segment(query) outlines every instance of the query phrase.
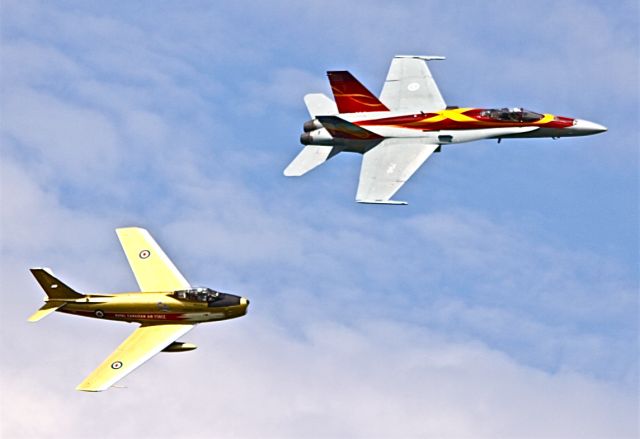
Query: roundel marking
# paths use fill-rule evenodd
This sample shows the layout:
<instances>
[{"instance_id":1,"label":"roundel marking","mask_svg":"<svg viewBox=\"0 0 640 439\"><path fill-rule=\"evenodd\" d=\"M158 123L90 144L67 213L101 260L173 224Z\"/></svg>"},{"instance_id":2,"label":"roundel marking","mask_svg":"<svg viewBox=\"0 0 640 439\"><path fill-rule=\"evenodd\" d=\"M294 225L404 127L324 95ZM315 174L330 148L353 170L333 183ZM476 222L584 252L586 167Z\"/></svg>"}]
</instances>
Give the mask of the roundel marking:
<instances>
[{"instance_id":1,"label":"roundel marking","mask_svg":"<svg viewBox=\"0 0 640 439\"><path fill-rule=\"evenodd\" d=\"M415 91L419 89L420 88L420 84L416 82L411 82L413 83L408 84L407 89L410 91Z\"/></svg>"},{"instance_id":2,"label":"roundel marking","mask_svg":"<svg viewBox=\"0 0 640 439\"><path fill-rule=\"evenodd\" d=\"M111 368L116 370L121 368L123 365L124 364L120 361L116 361L111 364Z\"/></svg>"},{"instance_id":3,"label":"roundel marking","mask_svg":"<svg viewBox=\"0 0 640 439\"><path fill-rule=\"evenodd\" d=\"M95 312L95 316L99 318L105 317L103 316L105 315L104 312L102 310L96 310Z\"/></svg>"},{"instance_id":4,"label":"roundel marking","mask_svg":"<svg viewBox=\"0 0 640 439\"><path fill-rule=\"evenodd\" d=\"M139 258L144 259L148 258L151 254L152 253L148 250L141 250L139 254Z\"/></svg>"}]
</instances>

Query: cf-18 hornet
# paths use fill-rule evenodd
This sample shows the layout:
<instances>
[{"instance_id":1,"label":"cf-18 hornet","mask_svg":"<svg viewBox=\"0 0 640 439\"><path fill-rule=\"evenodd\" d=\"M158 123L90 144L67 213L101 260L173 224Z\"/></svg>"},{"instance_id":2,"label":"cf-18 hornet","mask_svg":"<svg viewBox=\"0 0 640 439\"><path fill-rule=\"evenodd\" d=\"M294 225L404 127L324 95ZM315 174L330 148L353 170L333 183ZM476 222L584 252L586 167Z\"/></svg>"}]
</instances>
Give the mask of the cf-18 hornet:
<instances>
[{"instance_id":1,"label":"cf-18 hornet","mask_svg":"<svg viewBox=\"0 0 640 439\"><path fill-rule=\"evenodd\" d=\"M245 315L250 301L246 298L220 292L207 288L195 288L190 285L147 231L140 228L131 227L116 229L117 234L141 291L116 294L80 294L58 279L46 268L32 268L32 273L46 294L45 304L27 320L35 322L55 311L93 318L140 323L139 327L101 364L78 386L77 390L94 392L106 390L159 352L181 352L196 349L194 344L176 341L199 323L231 319Z\"/></svg>"},{"instance_id":2,"label":"cf-18 hornet","mask_svg":"<svg viewBox=\"0 0 640 439\"><path fill-rule=\"evenodd\" d=\"M355 152L363 155L356 200L362 203L393 204L408 204L390 199L431 155L445 145L488 139L545 137L553 138L596 134L607 130L604 126L585 120L534 112L521 108L476 108L447 106L425 61L445 59L439 56L396 56L392 61L380 97L376 97L348 71L327 71L335 102L322 93L306 94L304 100L312 119L304 123L300 141L305 147L283 172L287 176L301 176L340 152Z\"/></svg>"}]
</instances>

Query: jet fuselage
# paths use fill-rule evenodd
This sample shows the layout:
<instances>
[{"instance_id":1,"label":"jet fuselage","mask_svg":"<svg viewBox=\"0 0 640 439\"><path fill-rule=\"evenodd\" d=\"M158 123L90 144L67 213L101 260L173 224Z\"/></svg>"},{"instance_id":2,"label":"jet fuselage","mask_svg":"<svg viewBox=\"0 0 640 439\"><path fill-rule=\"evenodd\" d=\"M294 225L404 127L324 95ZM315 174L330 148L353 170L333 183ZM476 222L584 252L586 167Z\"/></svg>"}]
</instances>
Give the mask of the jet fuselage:
<instances>
[{"instance_id":1,"label":"jet fuselage","mask_svg":"<svg viewBox=\"0 0 640 439\"><path fill-rule=\"evenodd\" d=\"M429 113L403 114L387 112L343 113L339 117L384 138L424 138L435 143L442 144L460 143L486 139L550 137L552 138L589 135L606 131L606 127L589 121L550 114L542 114L522 109L449 108L444 110ZM358 139L357 134L351 133L343 137L333 136L316 118L304 123L304 132L301 136L301 144L310 145L343 146L345 151L364 152L367 148L367 144L376 143L374 139L366 138Z\"/></svg>"},{"instance_id":2,"label":"jet fuselage","mask_svg":"<svg viewBox=\"0 0 640 439\"><path fill-rule=\"evenodd\" d=\"M208 289L200 289L214 293L207 297L206 293L201 295L191 294L187 291L165 292L145 292L123 293L108 295L87 295L74 301L69 301L56 311L82 316L110 320L144 323L156 323L160 322L169 323L198 323L236 318L246 314L249 302L246 298L230 294L214 292Z\"/></svg>"}]
</instances>

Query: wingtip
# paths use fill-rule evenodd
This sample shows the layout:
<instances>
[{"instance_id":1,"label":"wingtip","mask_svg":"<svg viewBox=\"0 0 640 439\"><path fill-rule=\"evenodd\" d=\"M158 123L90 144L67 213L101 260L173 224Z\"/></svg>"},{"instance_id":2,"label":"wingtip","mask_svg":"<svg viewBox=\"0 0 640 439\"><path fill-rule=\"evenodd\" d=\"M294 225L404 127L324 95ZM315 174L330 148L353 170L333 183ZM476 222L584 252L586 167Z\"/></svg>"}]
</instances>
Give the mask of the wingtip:
<instances>
[{"instance_id":1,"label":"wingtip","mask_svg":"<svg viewBox=\"0 0 640 439\"><path fill-rule=\"evenodd\" d=\"M102 392L102 390L87 389L76 387L76 389L74 390L90 393L95 393Z\"/></svg>"},{"instance_id":2,"label":"wingtip","mask_svg":"<svg viewBox=\"0 0 640 439\"><path fill-rule=\"evenodd\" d=\"M283 171L283 175L287 177L299 176L300 175L296 173L289 169L289 167L288 167Z\"/></svg>"},{"instance_id":3,"label":"wingtip","mask_svg":"<svg viewBox=\"0 0 640 439\"><path fill-rule=\"evenodd\" d=\"M404 201L388 200L363 200L357 199L356 202L363 204L372 204L393 205L408 205L408 202Z\"/></svg>"},{"instance_id":4,"label":"wingtip","mask_svg":"<svg viewBox=\"0 0 640 439\"><path fill-rule=\"evenodd\" d=\"M111 388L117 380L104 380L102 381L93 379L93 376L88 376L80 383L76 386L75 390L79 391L95 393L105 391Z\"/></svg>"},{"instance_id":5,"label":"wingtip","mask_svg":"<svg viewBox=\"0 0 640 439\"><path fill-rule=\"evenodd\" d=\"M404 58L421 59L426 61L437 60L445 60L446 58L445 56L433 55L395 55L394 58Z\"/></svg>"}]
</instances>

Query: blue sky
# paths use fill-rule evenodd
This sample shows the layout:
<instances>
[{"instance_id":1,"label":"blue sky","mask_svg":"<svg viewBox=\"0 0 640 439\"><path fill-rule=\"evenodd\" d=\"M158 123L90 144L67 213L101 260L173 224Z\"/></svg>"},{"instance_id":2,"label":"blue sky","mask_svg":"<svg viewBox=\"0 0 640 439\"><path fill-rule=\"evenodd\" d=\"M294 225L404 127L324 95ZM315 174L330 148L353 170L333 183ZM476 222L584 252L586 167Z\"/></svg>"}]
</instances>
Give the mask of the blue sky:
<instances>
[{"instance_id":1,"label":"blue sky","mask_svg":"<svg viewBox=\"0 0 640 439\"><path fill-rule=\"evenodd\" d=\"M197 2L111 2L108 6L71 2L6 1L2 3L1 90L2 307L1 432L8 437L233 437L636 437L638 433L638 144L638 6L636 2L402 2L282 2L268 4ZM360 157L344 153L300 179L285 178L281 172L300 149L298 137L307 114L301 98L308 92L330 92L324 71L347 68L377 94L393 54L431 54L448 56L430 67L448 104L463 106L518 106L606 124L608 133L584 138L487 141L444 147L398 193L411 204L401 207L359 205L354 201ZM48 265L71 286L85 292L130 291L136 286L112 229L129 224L148 228L190 282L250 297L251 309L244 319L200 326L186 337L200 347L189 355L160 355L121 382L127 387L92 396L72 390L133 329L130 325L53 315L34 326L25 320L41 303L42 294L27 268Z\"/></svg>"}]
</instances>

